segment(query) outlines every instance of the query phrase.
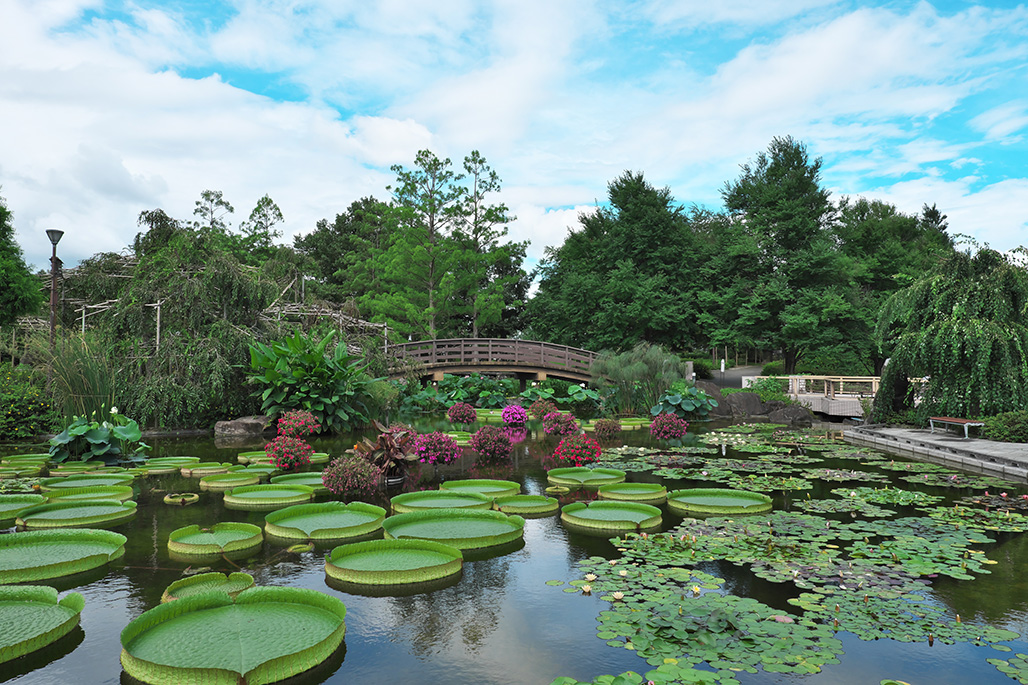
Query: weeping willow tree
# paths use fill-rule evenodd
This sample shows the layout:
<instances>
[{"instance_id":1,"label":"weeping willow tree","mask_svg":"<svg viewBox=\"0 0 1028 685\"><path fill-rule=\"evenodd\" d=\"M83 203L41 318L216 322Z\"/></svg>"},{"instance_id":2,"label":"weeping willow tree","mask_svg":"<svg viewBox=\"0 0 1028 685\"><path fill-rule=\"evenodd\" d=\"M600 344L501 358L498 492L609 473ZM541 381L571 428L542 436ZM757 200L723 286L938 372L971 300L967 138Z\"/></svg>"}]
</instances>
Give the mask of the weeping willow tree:
<instances>
[{"instance_id":1,"label":"weeping willow tree","mask_svg":"<svg viewBox=\"0 0 1028 685\"><path fill-rule=\"evenodd\" d=\"M916 283L890 297L881 311L876 333L881 346L891 357L882 374L880 389L875 401L873 419L880 422L893 412L911 408L917 398L919 414L971 418L1028 408L1028 271L1023 264L1028 253L1022 247L1007 255L985 248L954 253ZM923 383L911 383L909 379L923 379Z\"/></svg>"}]
</instances>

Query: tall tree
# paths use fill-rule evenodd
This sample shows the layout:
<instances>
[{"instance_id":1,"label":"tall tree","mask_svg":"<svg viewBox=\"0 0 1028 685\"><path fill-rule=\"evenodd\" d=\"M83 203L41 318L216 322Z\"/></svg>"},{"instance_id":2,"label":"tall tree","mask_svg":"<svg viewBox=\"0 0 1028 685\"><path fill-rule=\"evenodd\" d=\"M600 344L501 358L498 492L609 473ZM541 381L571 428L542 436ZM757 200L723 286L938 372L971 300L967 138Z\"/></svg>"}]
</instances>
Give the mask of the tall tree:
<instances>
[{"instance_id":1,"label":"tall tree","mask_svg":"<svg viewBox=\"0 0 1028 685\"><path fill-rule=\"evenodd\" d=\"M279 207L266 193L257 202L248 219L240 224L241 236L235 241L241 249L237 255L241 262L253 265L259 265L268 259L274 251L273 240L281 236L281 232L275 227L284 221L284 217Z\"/></svg>"},{"instance_id":2,"label":"tall tree","mask_svg":"<svg viewBox=\"0 0 1028 685\"><path fill-rule=\"evenodd\" d=\"M43 297L40 290L41 282L32 275L24 260L22 251L14 237L13 216L2 197L0 197L0 326L12 323L20 316L35 313L43 302Z\"/></svg>"}]
</instances>

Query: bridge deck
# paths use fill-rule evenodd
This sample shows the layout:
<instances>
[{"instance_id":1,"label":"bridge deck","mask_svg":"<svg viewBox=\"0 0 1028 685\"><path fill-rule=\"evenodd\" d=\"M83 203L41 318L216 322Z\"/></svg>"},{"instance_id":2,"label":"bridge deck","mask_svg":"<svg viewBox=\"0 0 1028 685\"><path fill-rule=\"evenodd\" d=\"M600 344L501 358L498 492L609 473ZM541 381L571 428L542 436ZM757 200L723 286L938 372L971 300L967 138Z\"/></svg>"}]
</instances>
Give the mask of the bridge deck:
<instances>
[{"instance_id":1,"label":"bridge deck","mask_svg":"<svg viewBox=\"0 0 1028 685\"><path fill-rule=\"evenodd\" d=\"M413 342L390 346L389 351L395 362L415 362L427 371L443 371L455 373L490 372L495 373L541 373L581 381L590 379L590 366L598 354L587 350L545 342L488 338L446 339ZM402 365L395 363L390 368L390 373L402 374Z\"/></svg>"}]
</instances>

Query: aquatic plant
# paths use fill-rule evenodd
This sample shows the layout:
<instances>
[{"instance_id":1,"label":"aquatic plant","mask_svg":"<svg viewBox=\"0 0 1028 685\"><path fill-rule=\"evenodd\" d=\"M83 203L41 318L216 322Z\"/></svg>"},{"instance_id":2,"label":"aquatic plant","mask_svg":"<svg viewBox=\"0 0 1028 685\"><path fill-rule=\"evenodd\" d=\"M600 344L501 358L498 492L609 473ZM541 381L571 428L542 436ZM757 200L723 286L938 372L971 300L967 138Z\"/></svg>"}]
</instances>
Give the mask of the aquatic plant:
<instances>
[{"instance_id":1,"label":"aquatic plant","mask_svg":"<svg viewBox=\"0 0 1028 685\"><path fill-rule=\"evenodd\" d=\"M283 469L293 469L302 466L309 465L314 449L311 445L302 439L281 434L265 445L265 452L276 467Z\"/></svg>"},{"instance_id":2,"label":"aquatic plant","mask_svg":"<svg viewBox=\"0 0 1028 685\"><path fill-rule=\"evenodd\" d=\"M461 450L456 439L437 431L429 434L419 434L414 438L413 453L416 459L422 463L433 464L447 464L461 457Z\"/></svg>"},{"instance_id":3,"label":"aquatic plant","mask_svg":"<svg viewBox=\"0 0 1028 685\"><path fill-rule=\"evenodd\" d=\"M470 404L463 402L456 402L447 409L447 417L450 422L458 424L469 424L474 423L477 419L477 415L475 409Z\"/></svg>"},{"instance_id":4,"label":"aquatic plant","mask_svg":"<svg viewBox=\"0 0 1028 685\"><path fill-rule=\"evenodd\" d=\"M543 416L543 426L544 432L548 435L556 435L565 436L574 434L579 431L579 426L574 416L569 413L556 411L552 411Z\"/></svg>"},{"instance_id":5,"label":"aquatic plant","mask_svg":"<svg viewBox=\"0 0 1028 685\"><path fill-rule=\"evenodd\" d=\"M686 435L688 427L688 422L672 413L658 413L655 417L650 427L650 431L653 436L659 439L679 439Z\"/></svg>"},{"instance_id":6,"label":"aquatic plant","mask_svg":"<svg viewBox=\"0 0 1028 685\"><path fill-rule=\"evenodd\" d=\"M505 406L501 413L501 417L504 424L511 425L522 425L528 420L528 415L526 411L521 405L515 404Z\"/></svg>"},{"instance_id":7,"label":"aquatic plant","mask_svg":"<svg viewBox=\"0 0 1028 685\"><path fill-rule=\"evenodd\" d=\"M495 426L484 426L471 436L470 445L472 449L484 458L491 461L499 461L510 456L512 444L503 429Z\"/></svg>"},{"instance_id":8,"label":"aquatic plant","mask_svg":"<svg viewBox=\"0 0 1028 685\"><path fill-rule=\"evenodd\" d=\"M561 440L553 454L554 460L563 465L581 466L595 461L601 456L601 448L595 440L583 434L568 435Z\"/></svg>"},{"instance_id":9,"label":"aquatic plant","mask_svg":"<svg viewBox=\"0 0 1028 685\"><path fill-rule=\"evenodd\" d=\"M320 430L321 426L314 414L308 410L296 409L285 412L279 419L277 425L278 434L296 438L301 438L308 435L312 435Z\"/></svg>"}]
</instances>

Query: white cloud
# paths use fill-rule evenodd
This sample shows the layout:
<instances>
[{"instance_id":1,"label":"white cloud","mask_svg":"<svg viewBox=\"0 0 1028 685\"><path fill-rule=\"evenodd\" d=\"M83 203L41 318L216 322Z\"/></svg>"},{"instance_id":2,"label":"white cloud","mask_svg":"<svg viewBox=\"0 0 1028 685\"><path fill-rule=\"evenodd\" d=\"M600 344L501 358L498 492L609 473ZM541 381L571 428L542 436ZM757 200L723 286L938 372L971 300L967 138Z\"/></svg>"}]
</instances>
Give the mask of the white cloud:
<instances>
[{"instance_id":1,"label":"white cloud","mask_svg":"<svg viewBox=\"0 0 1028 685\"><path fill-rule=\"evenodd\" d=\"M1022 100L1017 100L995 107L971 119L969 123L973 129L983 132L987 140L997 140L1006 138L1028 126L1028 105Z\"/></svg>"},{"instance_id":2,"label":"white cloud","mask_svg":"<svg viewBox=\"0 0 1028 685\"><path fill-rule=\"evenodd\" d=\"M700 25L722 23L741 24L745 25L775 23L815 9L838 4L838 0L719 0L715 2L698 2L694 0L652 0L643 11L658 24L673 23L677 24Z\"/></svg>"}]
</instances>

